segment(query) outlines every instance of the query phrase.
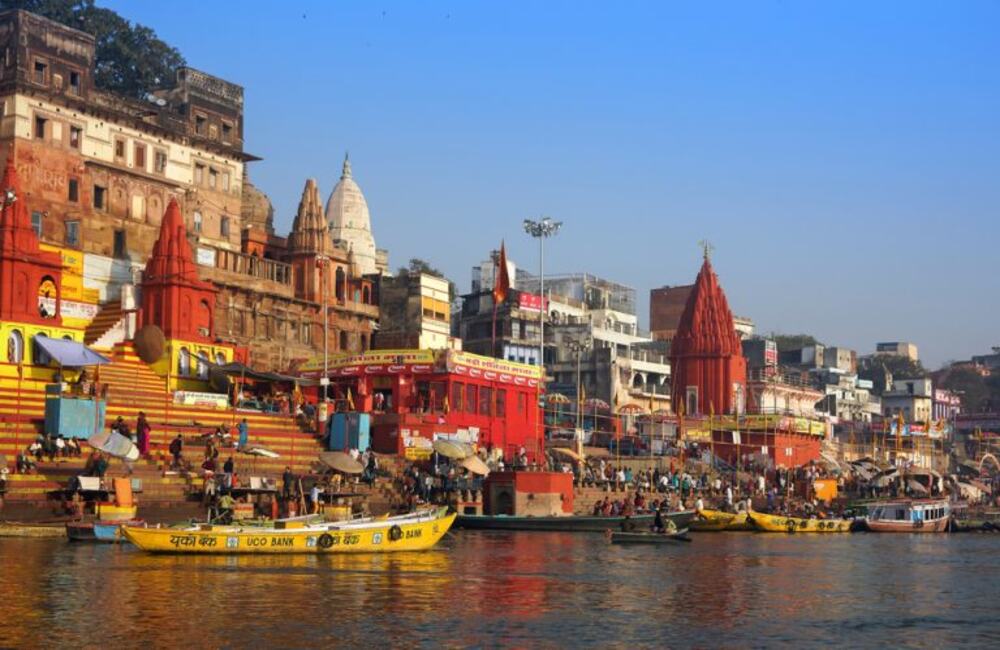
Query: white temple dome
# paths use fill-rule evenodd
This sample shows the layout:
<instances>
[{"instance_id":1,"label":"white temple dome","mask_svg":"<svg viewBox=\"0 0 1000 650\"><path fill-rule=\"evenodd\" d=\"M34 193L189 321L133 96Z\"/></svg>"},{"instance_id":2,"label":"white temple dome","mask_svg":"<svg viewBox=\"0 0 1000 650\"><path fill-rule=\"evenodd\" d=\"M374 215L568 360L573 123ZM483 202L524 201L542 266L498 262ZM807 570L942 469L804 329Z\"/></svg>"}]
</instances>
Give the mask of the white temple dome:
<instances>
[{"instance_id":1,"label":"white temple dome","mask_svg":"<svg viewBox=\"0 0 1000 650\"><path fill-rule=\"evenodd\" d=\"M369 210L364 196L360 188L353 178L349 158L345 155L341 178L334 188L326 204L325 216L329 225L330 235L335 245L354 254L359 272L364 275L377 273L376 258L376 246L372 235Z\"/></svg>"}]
</instances>

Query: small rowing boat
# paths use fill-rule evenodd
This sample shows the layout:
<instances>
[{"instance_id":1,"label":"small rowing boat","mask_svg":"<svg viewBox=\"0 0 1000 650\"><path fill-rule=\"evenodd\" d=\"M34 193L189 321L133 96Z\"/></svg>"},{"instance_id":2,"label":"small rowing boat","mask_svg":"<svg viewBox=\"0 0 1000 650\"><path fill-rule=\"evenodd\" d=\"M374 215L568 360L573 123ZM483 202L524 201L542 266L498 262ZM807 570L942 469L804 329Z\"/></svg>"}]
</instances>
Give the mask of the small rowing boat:
<instances>
[{"instance_id":1,"label":"small rowing boat","mask_svg":"<svg viewBox=\"0 0 1000 650\"><path fill-rule=\"evenodd\" d=\"M730 513L717 510L710 510L704 509L698 511L696 516L689 526L692 531L699 532L738 531L746 531L754 529L748 520L746 512Z\"/></svg>"},{"instance_id":2,"label":"small rowing boat","mask_svg":"<svg viewBox=\"0 0 1000 650\"><path fill-rule=\"evenodd\" d=\"M618 532L611 531L609 535L611 543L620 544L663 544L677 542L690 542L691 540L687 535L688 529L684 528L676 531L663 533L658 533L650 531Z\"/></svg>"},{"instance_id":3,"label":"small rowing boat","mask_svg":"<svg viewBox=\"0 0 1000 650\"><path fill-rule=\"evenodd\" d=\"M126 526L121 529L127 539L142 550L155 553L220 554L254 553L258 554L327 553L373 553L426 550L434 546L449 530L455 519L455 513L449 514L444 507L407 518L393 519L382 519L361 523L312 525L286 529L264 529L257 527L224 526L220 527L208 526L186 530Z\"/></svg>"},{"instance_id":4,"label":"small rowing boat","mask_svg":"<svg viewBox=\"0 0 1000 650\"><path fill-rule=\"evenodd\" d=\"M145 523L141 520L130 520L126 521L104 521L82 522L70 522L66 524L66 535L70 541L118 543L122 540L120 529L122 525L141 526Z\"/></svg>"},{"instance_id":5,"label":"small rowing boat","mask_svg":"<svg viewBox=\"0 0 1000 650\"><path fill-rule=\"evenodd\" d=\"M851 520L838 519L830 520L801 518L767 514L754 511L747 513L747 517L756 530L764 532L795 533L846 533L851 532L852 524Z\"/></svg>"},{"instance_id":6,"label":"small rowing boat","mask_svg":"<svg viewBox=\"0 0 1000 650\"><path fill-rule=\"evenodd\" d=\"M584 515L550 516L488 515L458 515L457 527L469 529L568 532L601 532L619 527L624 520L625 516L590 516ZM672 521L679 528L686 528L695 516L695 510L680 511L662 514L663 519ZM655 519L655 513L630 515L629 519L639 528L652 526Z\"/></svg>"}]
</instances>

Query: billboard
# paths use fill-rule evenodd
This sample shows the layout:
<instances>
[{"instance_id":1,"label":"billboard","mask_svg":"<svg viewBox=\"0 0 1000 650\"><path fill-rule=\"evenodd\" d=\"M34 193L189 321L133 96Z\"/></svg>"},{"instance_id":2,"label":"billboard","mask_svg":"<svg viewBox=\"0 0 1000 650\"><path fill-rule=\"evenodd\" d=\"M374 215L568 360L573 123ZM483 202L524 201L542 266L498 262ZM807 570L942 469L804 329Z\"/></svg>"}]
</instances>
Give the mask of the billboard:
<instances>
[{"instance_id":1,"label":"billboard","mask_svg":"<svg viewBox=\"0 0 1000 650\"><path fill-rule=\"evenodd\" d=\"M524 292L519 293L519 301L518 305L519 309L526 311L531 311L540 312L543 308L543 303L546 308L548 307L548 301L543 299L541 296Z\"/></svg>"}]
</instances>

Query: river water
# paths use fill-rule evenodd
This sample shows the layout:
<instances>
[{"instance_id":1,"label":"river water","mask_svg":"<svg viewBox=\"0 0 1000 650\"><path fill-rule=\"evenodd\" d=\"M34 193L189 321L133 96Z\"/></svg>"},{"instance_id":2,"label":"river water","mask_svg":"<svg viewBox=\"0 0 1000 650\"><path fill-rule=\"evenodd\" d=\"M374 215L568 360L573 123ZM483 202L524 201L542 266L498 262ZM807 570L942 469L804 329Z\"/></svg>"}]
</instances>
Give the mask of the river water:
<instances>
[{"instance_id":1,"label":"river water","mask_svg":"<svg viewBox=\"0 0 1000 650\"><path fill-rule=\"evenodd\" d=\"M351 556L149 556L129 547L64 543L60 540L0 539L0 647L317 647L440 647L695 646L699 647L908 645L917 647L1000 646L1000 535L857 535L801 536L726 533L697 535L692 543L652 547L609 545L601 534L456 532L433 551L419 554Z\"/></svg>"}]
</instances>

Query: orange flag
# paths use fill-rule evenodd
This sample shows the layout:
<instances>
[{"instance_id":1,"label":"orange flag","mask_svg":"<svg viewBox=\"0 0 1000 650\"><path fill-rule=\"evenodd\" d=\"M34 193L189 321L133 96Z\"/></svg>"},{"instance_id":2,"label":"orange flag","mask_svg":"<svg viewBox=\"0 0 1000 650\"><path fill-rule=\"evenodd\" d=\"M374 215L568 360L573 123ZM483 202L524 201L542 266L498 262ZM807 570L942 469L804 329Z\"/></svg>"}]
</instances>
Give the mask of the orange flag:
<instances>
[{"instance_id":1,"label":"orange flag","mask_svg":"<svg viewBox=\"0 0 1000 650\"><path fill-rule=\"evenodd\" d=\"M507 264L504 242L502 240L499 256L498 267L496 270L493 291L494 304L499 304L504 302L510 289L510 281Z\"/></svg>"}]
</instances>

